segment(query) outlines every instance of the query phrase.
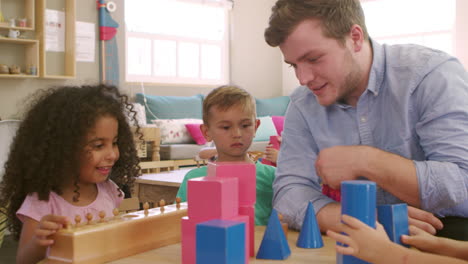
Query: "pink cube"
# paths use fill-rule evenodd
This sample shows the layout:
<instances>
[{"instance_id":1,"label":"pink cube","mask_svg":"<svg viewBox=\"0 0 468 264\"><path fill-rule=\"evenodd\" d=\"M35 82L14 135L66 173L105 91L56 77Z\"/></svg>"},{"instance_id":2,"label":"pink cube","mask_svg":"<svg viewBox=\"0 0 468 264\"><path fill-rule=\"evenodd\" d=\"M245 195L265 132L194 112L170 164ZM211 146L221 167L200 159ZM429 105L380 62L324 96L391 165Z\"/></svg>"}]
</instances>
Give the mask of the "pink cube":
<instances>
[{"instance_id":1,"label":"pink cube","mask_svg":"<svg viewBox=\"0 0 468 264\"><path fill-rule=\"evenodd\" d=\"M215 175L216 177L225 178L237 178L239 182L239 206L250 206L255 204L256 200L256 169L255 164L248 163L244 162L219 162L215 163L208 163L208 174L210 177Z\"/></svg>"},{"instance_id":2,"label":"pink cube","mask_svg":"<svg viewBox=\"0 0 468 264\"><path fill-rule=\"evenodd\" d=\"M191 220L204 221L212 219L226 219L238 215L239 200L238 183L238 178L207 177L202 177L189 180L187 187L188 215Z\"/></svg>"}]
</instances>

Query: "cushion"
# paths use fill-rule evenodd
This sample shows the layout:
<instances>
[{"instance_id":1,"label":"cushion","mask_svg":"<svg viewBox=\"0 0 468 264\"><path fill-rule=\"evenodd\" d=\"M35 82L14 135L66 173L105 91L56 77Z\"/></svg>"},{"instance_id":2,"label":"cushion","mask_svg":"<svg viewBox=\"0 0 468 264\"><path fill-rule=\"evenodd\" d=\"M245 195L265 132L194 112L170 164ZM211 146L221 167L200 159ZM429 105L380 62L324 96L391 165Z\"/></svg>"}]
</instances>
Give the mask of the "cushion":
<instances>
[{"instance_id":1,"label":"cushion","mask_svg":"<svg viewBox=\"0 0 468 264\"><path fill-rule=\"evenodd\" d=\"M200 128L200 124L185 124L186 127L188 131L191 136L195 141L198 145L202 145L206 144L206 140L203 135Z\"/></svg>"},{"instance_id":2,"label":"cushion","mask_svg":"<svg viewBox=\"0 0 468 264\"><path fill-rule=\"evenodd\" d=\"M276 129L277 133L277 135L281 135L282 132L284 127L284 116L272 116L272 120Z\"/></svg>"},{"instance_id":3,"label":"cushion","mask_svg":"<svg viewBox=\"0 0 468 264\"><path fill-rule=\"evenodd\" d=\"M267 116L284 116L290 100L289 96L279 96L281 97L277 97L265 99L255 99L256 101L256 109L257 115L258 117Z\"/></svg>"},{"instance_id":4,"label":"cushion","mask_svg":"<svg viewBox=\"0 0 468 264\"><path fill-rule=\"evenodd\" d=\"M135 101L145 106L146 116L147 123L151 123L151 120L158 119L184 119L189 118L198 119L202 119L202 105L203 97L202 95L186 96L163 96L145 95L137 92ZM146 104L145 101L145 97L146 99Z\"/></svg>"},{"instance_id":5,"label":"cushion","mask_svg":"<svg viewBox=\"0 0 468 264\"><path fill-rule=\"evenodd\" d=\"M192 137L189 133L185 125L186 124L201 124L204 122L200 119L157 119L152 121L160 130L161 140L161 144L184 144L195 143Z\"/></svg>"},{"instance_id":6,"label":"cushion","mask_svg":"<svg viewBox=\"0 0 468 264\"><path fill-rule=\"evenodd\" d=\"M270 116L267 116L258 118L260 121L260 125L257 130L256 132L256 136L254 137L253 141L269 141L271 135L272 136L277 135L277 132L274 125L271 117Z\"/></svg>"}]
</instances>

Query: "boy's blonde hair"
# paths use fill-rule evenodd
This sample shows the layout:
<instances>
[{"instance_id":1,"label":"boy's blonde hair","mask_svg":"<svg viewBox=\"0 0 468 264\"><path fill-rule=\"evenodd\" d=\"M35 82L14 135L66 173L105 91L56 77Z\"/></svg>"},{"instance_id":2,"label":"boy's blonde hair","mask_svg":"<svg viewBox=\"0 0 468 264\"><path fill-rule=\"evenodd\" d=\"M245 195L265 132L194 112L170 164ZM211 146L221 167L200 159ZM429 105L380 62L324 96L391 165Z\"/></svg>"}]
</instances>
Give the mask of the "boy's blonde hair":
<instances>
[{"instance_id":1,"label":"boy's blonde hair","mask_svg":"<svg viewBox=\"0 0 468 264\"><path fill-rule=\"evenodd\" d=\"M245 110L252 111L254 120L256 117L256 110L255 101L252 95L245 90L239 87L231 85L225 85L214 89L206 96L203 102L203 121L205 125L208 125L208 121L211 115L210 111L213 107L217 107L220 111L225 111L234 106L242 106Z\"/></svg>"},{"instance_id":2,"label":"boy's blonde hair","mask_svg":"<svg viewBox=\"0 0 468 264\"><path fill-rule=\"evenodd\" d=\"M364 39L368 40L368 34L365 22L364 14L359 0L278 0L272 8L272 13L269 22L269 26L265 31L264 36L266 41L270 46L275 47L283 43L296 26L303 21L309 19L320 19L322 28L325 37L337 39L339 43L344 44L345 35L350 32L352 25L357 24L362 28L364 35Z\"/></svg>"}]
</instances>

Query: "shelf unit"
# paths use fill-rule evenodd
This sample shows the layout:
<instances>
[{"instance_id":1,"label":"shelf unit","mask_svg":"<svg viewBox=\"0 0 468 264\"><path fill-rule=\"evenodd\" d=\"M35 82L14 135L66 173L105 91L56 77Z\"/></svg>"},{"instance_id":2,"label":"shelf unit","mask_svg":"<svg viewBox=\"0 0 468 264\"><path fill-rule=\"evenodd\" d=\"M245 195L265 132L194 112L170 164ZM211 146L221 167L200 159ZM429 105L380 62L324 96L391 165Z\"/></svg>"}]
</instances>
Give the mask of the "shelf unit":
<instances>
[{"instance_id":1,"label":"shelf unit","mask_svg":"<svg viewBox=\"0 0 468 264\"><path fill-rule=\"evenodd\" d=\"M19 0L1 0L1 4L3 16L8 20L4 22L0 22L0 29L10 29L24 31L35 31L35 0L23 0L23 5L18 5ZM27 27L17 27L19 26L11 27L9 24L8 19L12 18L10 14L13 14L14 18L27 18Z\"/></svg>"},{"instance_id":2,"label":"shelf unit","mask_svg":"<svg viewBox=\"0 0 468 264\"><path fill-rule=\"evenodd\" d=\"M20 78L35 78L39 77L38 72L34 75L27 74L25 73L29 66L30 65L39 65L39 60L38 56L39 52L39 41L35 40L25 39L0 38L0 56L4 60L8 60L9 57L12 59L6 62L10 65L14 64L21 67L21 74L0 74L0 78L9 78L13 79ZM2 49L2 46L6 45L12 45L17 48L22 50L20 53L23 55L22 62L14 61L12 57L7 54L3 54L2 51L8 52L12 49Z\"/></svg>"},{"instance_id":3,"label":"shelf unit","mask_svg":"<svg viewBox=\"0 0 468 264\"><path fill-rule=\"evenodd\" d=\"M51 79L71 79L76 77L75 48L75 32L76 10L76 5L75 0L63 0L62 2L65 15L65 52L50 52L45 49L46 36L45 13L47 8L48 10L47 0L36 0L36 24L37 26L36 35L39 41L39 62L40 60L39 73L40 77ZM55 65L54 69L49 65Z\"/></svg>"}]
</instances>

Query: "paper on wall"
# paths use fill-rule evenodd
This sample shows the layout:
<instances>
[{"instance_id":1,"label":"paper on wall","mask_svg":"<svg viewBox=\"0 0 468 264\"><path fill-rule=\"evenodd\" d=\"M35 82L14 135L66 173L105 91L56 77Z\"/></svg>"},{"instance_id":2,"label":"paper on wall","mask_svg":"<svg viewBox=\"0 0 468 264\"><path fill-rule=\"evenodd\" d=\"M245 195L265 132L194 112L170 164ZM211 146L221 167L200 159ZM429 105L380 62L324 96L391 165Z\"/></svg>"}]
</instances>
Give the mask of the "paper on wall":
<instances>
[{"instance_id":1,"label":"paper on wall","mask_svg":"<svg viewBox=\"0 0 468 264\"><path fill-rule=\"evenodd\" d=\"M95 23L90 23L77 21L76 24L76 61L89 62L95 62Z\"/></svg>"},{"instance_id":2,"label":"paper on wall","mask_svg":"<svg viewBox=\"0 0 468 264\"><path fill-rule=\"evenodd\" d=\"M45 12L45 51L64 52L65 50L65 13L61 11L56 10L46 9Z\"/></svg>"}]
</instances>

